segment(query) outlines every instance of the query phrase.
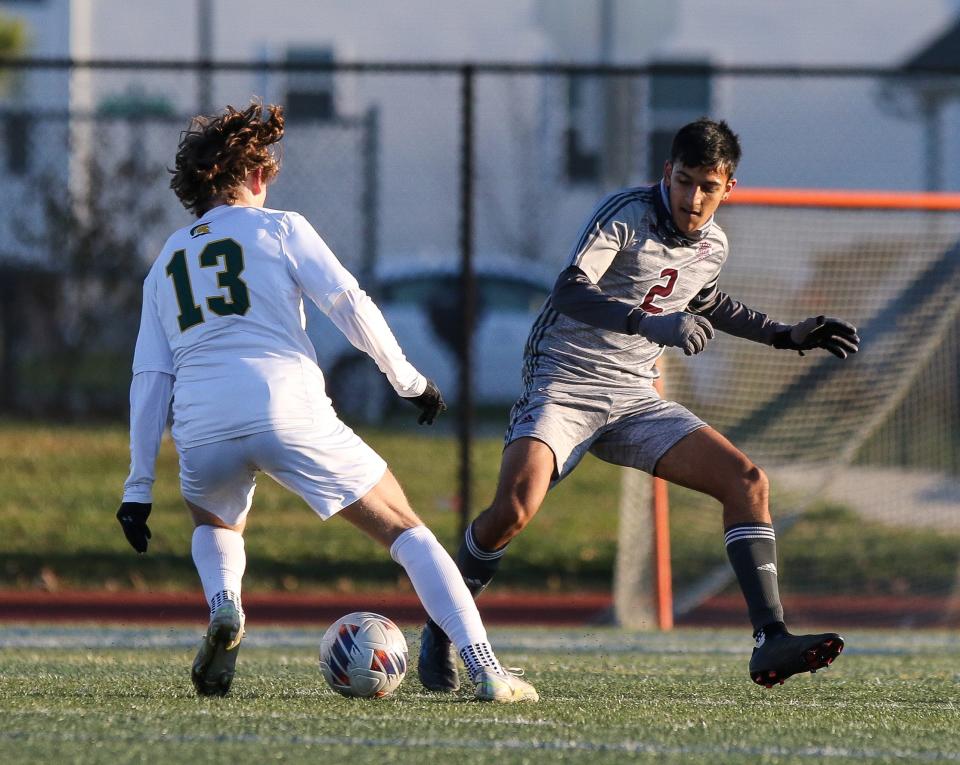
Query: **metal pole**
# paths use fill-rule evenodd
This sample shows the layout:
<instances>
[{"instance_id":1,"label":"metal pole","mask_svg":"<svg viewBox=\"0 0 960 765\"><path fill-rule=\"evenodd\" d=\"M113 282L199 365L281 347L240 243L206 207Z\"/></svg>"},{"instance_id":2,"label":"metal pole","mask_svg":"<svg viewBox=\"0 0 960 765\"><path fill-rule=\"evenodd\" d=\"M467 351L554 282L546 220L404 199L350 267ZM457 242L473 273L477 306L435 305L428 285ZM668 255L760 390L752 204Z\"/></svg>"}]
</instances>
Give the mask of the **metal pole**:
<instances>
[{"instance_id":1,"label":"metal pole","mask_svg":"<svg viewBox=\"0 0 960 765\"><path fill-rule=\"evenodd\" d=\"M669 504L667 482L660 478L652 477L652 493L651 512L654 537L654 560L657 624L661 631L672 631L674 605L673 601L670 540L669 527ZM660 375L655 382L655 387L660 395L664 396L664 360L661 356L657 363Z\"/></svg>"},{"instance_id":2,"label":"metal pole","mask_svg":"<svg viewBox=\"0 0 960 765\"><path fill-rule=\"evenodd\" d=\"M473 234L474 218L473 195L474 159L474 85L475 71L473 65L464 65L461 69L461 163L460 172L461 188L460 244L461 258L460 287L462 332L461 336L458 408L460 537L464 533L472 515L471 500L472 477L471 458L473 431L473 338L476 315L476 285L473 264Z\"/></svg>"},{"instance_id":3,"label":"metal pole","mask_svg":"<svg viewBox=\"0 0 960 765\"><path fill-rule=\"evenodd\" d=\"M363 215L362 251L361 255L360 282L370 294L376 294L375 272L378 253L377 248L377 233L379 206L378 172L379 162L379 111L377 106L370 106L364 118L363 163L363 189L361 197L361 208Z\"/></svg>"},{"instance_id":4,"label":"metal pole","mask_svg":"<svg viewBox=\"0 0 960 765\"><path fill-rule=\"evenodd\" d=\"M928 95L923 100L922 112L924 123L925 153L925 183L927 191L938 191L942 189L943 157L942 147L943 143L941 112L942 105L940 99L935 95Z\"/></svg>"},{"instance_id":5,"label":"metal pole","mask_svg":"<svg viewBox=\"0 0 960 765\"><path fill-rule=\"evenodd\" d=\"M197 71L198 78L197 82L198 90L197 94L199 111L203 114L209 114L213 111L212 100L212 68L213 46L212 0L197 0L197 29L198 61L200 65Z\"/></svg>"}]
</instances>

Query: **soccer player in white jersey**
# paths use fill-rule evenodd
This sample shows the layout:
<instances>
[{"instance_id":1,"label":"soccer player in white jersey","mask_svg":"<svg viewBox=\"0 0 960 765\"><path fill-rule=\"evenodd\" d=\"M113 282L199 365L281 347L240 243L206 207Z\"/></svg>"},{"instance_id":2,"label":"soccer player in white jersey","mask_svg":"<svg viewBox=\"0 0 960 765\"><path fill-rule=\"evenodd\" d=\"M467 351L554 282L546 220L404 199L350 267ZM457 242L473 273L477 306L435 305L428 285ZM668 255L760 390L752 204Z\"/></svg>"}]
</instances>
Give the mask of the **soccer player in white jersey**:
<instances>
[{"instance_id":1,"label":"soccer player in white jersey","mask_svg":"<svg viewBox=\"0 0 960 765\"><path fill-rule=\"evenodd\" d=\"M428 614L452 637L470 673L476 699L494 701L538 700L535 688L498 664L472 598L450 557L415 514L385 462L337 417L324 390L324 380L304 328L303 296L313 300L351 341L374 359L397 393L420 408L419 422L430 424L445 407L437 387L409 364L379 311L302 215L264 208L268 186L280 168L271 148L282 138L284 122L280 107L255 104L240 112L230 107L216 118L197 117L181 138L171 188L199 221L172 234L144 281L142 317L134 358L131 391L131 469L117 516L129 542L140 553L147 551L155 459L172 404L172 432L179 456L182 493L195 524L191 550L212 616L192 669L193 684L200 695L226 695L232 682L245 619L241 603L241 582L246 562L243 531L254 493L256 472L261 470L304 499L323 520L338 514L383 545L406 570Z\"/></svg>"},{"instance_id":2,"label":"soccer player in white jersey","mask_svg":"<svg viewBox=\"0 0 960 765\"><path fill-rule=\"evenodd\" d=\"M832 662L843 648L839 634L791 635L786 629L778 591L775 537L768 506L768 482L764 473L724 437L678 403L661 399L654 388L655 362L666 346L681 348L688 355L702 352L717 330L778 348L802 351L822 347L842 359L858 350L857 329L843 321L820 316L792 325L777 323L719 290L718 277L729 251L726 237L713 215L737 184L734 175L741 153L738 139L726 123L703 118L682 128L675 136L660 184L626 189L605 198L588 219L553 290L533 326L525 350L524 391L511 413L494 502L469 525L456 559L463 578L476 596L493 578L507 545L535 516L549 488L570 473L588 451L614 464L636 468L714 497L722 504L726 549L747 604L756 642L749 669L753 681L769 687L798 672L815 670ZM435 691L455 690L459 683L450 645L441 628L429 621L423 632L418 670L423 683Z\"/></svg>"}]
</instances>

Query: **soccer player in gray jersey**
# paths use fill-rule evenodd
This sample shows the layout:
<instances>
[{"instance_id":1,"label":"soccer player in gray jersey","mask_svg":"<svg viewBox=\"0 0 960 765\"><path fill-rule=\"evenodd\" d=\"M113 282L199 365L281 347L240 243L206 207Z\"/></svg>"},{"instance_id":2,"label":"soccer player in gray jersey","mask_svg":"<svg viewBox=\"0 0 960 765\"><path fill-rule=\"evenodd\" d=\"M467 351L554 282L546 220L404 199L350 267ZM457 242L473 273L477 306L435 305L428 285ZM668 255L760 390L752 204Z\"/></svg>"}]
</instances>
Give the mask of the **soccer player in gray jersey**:
<instances>
[{"instance_id":1,"label":"soccer player in gray jersey","mask_svg":"<svg viewBox=\"0 0 960 765\"><path fill-rule=\"evenodd\" d=\"M474 597L493 579L507 545L535 516L549 488L570 473L588 451L607 462L639 469L714 497L722 504L726 550L746 601L756 643L748 670L754 681L768 688L792 675L826 666L842 651L843 641L838 634L793 635L786 630L778 591L775 536L768 507L768 481L763 471L724 437L678 403L661 399L653 387L656 361L667 345L690 355L702 352L717 330L777 348L801 351L822 348L842 359L858 350L857 328L841 320L819 316L791 325L778 323L719 290L718 276L728 254L728 240L713 215L735 186L734 172L741 156L739 141L726 123L703 118L678 130L660 184L623 190L604 199L582 229L567 264L533 326L525 349L524 392L512 409L494 502L469 525L456 562ZM423 631L418 671L424 686L436 691L452 691L459 686L454 653L444 633L430 621Z\"/></svg>"}]
</instances>

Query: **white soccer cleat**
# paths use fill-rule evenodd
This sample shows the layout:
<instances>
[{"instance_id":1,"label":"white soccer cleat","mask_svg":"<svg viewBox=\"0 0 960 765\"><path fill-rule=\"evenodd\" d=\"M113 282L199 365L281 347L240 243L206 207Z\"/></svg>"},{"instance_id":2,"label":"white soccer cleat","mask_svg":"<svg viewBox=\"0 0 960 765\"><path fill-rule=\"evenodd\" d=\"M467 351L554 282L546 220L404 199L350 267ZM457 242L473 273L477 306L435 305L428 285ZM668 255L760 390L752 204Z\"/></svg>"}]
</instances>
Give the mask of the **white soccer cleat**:
<instances>
[{"instance_id":1,"label":"white soccer cleat","mask_svg":"<svg viewBox=\"0 0 960 765\"><path fill-rule=\"evenodd\" d=\"M504 669L502 673L489 668L483 668L475 679L475 698L480 701L489 701L503 703L511 703L524 701L535 702L539 700L538 692L531 684L521 678L522 670L508 670Z\"/></svg>"},{"instance_id":2,"label":"white soccer cleat","mask_svg":"<svg viewBox=\"0 0 960 765\"><path fill-rule=\"evenodd\" d=\"M244 634L245 616L233 601L225 601L213 614L192 667L191 678L197 693L203 696L225 696L229 691L234 675L239 646Z\"/></svg>"}]
</instances>

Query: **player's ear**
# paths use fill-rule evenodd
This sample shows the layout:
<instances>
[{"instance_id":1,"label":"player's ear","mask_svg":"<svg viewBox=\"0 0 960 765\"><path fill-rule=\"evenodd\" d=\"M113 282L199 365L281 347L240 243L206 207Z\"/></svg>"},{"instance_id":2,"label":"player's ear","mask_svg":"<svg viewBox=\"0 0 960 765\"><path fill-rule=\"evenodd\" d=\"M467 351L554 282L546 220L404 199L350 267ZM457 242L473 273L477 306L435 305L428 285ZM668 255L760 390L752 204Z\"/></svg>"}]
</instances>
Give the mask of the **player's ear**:
<instances>
[{"instance_id":1,"label":"player's ear","mask_svg":"<svg viewBox=\"0 0 960 765\"><path fill-rule=\"evenodd\" d=\"M264 185L263 172L262 168L258 167L248 173L246 181L251 192L255 195L259 194L262 190Z\"/></svg>"},{"instance_id":2,"label":"player's ear","mask_svg":"<svg viewBox=\"0 0 960 765\"><path fill-rule=\"evenodd\" d=\"M737 184L737 179L731 176L726 183L725 190L721 201L725 201L729 196L733 189Z\"/></svg>"},{"instance_id":3,"label":"player's ear","mask_svg":"<svg viewBox=\"0 0 960 765\"><path fill-rule=\"evenodd\" d=\"M664 164L663 176L665 183L669 188L672 172L673 166L671 161L667 160Z\"/></svg>"}]
</instances>

